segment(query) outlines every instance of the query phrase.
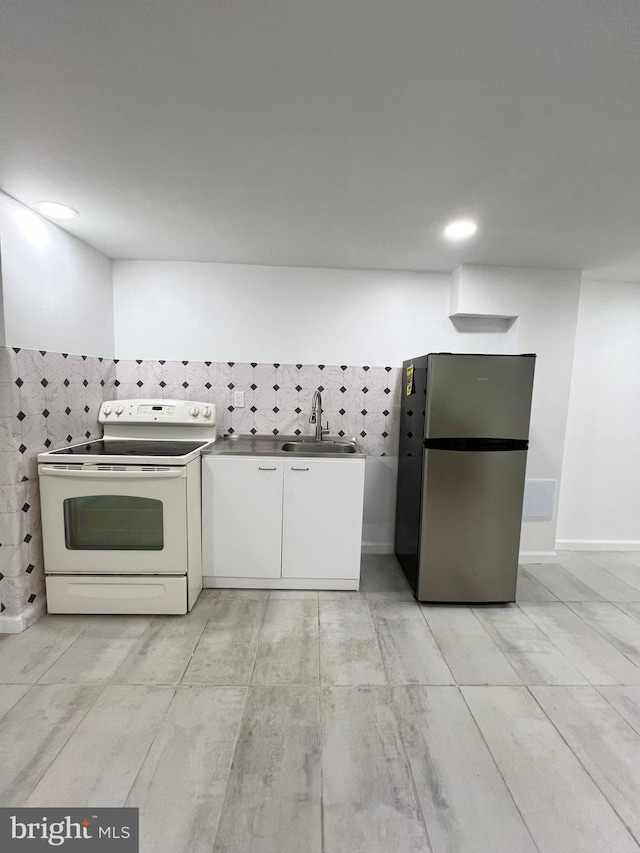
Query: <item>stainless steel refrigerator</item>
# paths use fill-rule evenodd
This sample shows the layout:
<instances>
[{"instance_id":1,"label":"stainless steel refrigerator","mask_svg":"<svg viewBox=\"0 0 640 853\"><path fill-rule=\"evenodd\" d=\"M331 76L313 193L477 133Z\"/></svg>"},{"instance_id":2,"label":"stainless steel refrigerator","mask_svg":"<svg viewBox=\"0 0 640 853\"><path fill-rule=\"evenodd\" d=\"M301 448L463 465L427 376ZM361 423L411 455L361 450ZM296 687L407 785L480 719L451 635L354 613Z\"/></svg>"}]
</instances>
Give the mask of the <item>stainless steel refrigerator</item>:
<instances>
[{"instance_id":1,"label":"stainless steel refrigerator","mask_svg":"<svg viewBox=\"0 0 640 853\"><path fill-rule=\"evenodd\" d=\"M402 392L396 515L395 552L419 602L510 602L515 600L521 523L535 359L535 355L478 355L434 353L404 362Z\"/></svg>"}]
</instances>

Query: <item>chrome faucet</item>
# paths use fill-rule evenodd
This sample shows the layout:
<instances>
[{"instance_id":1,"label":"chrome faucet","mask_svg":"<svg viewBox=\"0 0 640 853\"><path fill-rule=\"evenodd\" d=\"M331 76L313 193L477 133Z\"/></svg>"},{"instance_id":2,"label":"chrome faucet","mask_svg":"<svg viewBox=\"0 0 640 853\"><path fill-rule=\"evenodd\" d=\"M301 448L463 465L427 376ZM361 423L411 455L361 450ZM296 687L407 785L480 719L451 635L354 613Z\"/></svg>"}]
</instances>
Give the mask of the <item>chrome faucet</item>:
<instances>
[{"instance_id":1,"label":"chrome faucet","mask_svg":"<svg viewBox=\"0 0 640 853\"><path fill-rule=\"evenodd\" d=\"M313 395L311 412L308 423L315 424L315 441L322 441L323 434L329 432L328 425L326 429L322 428L322 400L320 391L316 390Z\"/></svg>"}]
</instances>

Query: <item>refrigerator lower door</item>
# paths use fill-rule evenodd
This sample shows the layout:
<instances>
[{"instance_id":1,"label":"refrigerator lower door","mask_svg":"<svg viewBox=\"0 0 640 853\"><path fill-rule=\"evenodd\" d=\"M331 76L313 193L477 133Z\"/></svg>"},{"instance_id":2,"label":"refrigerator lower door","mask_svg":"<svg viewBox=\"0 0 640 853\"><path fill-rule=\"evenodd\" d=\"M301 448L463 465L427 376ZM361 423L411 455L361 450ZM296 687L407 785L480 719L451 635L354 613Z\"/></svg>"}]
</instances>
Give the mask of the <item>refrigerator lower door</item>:
<instances>
[{"instance_id":1,"label":"refrigerator lower door","mask_svg":"<svg viewBox=\"0 0 640 853\"><path fill-rule=\"evenodd\" d=\"M442 602L511 602L515 600L527 450L487 452L440 450L430 449L425 451L420 549L416 595L419 601Z\"/></svg>"}]
</instances>

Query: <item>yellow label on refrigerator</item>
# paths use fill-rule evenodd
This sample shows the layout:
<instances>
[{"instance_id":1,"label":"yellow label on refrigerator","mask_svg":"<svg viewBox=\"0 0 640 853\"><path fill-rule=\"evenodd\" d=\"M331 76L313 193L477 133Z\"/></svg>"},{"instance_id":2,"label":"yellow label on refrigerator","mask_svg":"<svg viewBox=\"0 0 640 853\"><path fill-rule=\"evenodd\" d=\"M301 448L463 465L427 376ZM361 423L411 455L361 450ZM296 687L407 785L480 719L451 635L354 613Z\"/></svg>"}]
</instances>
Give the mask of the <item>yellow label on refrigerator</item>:
<instances>
[{"instance_id":1,"label":"yellow label on refrigerator","mask_svg":"<svg viewBox=\"0 0 640 853\"><path fill-rule=\"evenodd\" d=\"M414 368L413 363L407 367L406 372L406 396L412 395L414 391Z\"/></svg>"}]
</instances>

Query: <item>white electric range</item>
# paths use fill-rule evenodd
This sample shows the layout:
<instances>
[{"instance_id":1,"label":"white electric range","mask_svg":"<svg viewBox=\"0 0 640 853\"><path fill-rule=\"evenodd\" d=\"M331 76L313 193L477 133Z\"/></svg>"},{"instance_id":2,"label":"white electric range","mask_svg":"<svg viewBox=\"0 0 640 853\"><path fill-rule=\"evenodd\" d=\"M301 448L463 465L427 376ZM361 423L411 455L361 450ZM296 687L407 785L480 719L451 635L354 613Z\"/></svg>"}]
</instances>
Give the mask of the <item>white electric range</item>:
<instances>
[{"instance_id":1,"label":"white electric range","mask_svg":"<svg viewBox=\"0 0 640 853\"><path fill-rule=\"evenodd\" d=\"M212 404L192 401L143 399L102 402L98 420L104 427L103 439L38 454L46 586L48 611L54 613L180 614L190 611L202 587L201 542L201 493L200 452L216 440L216 410Z\"/></svg>"}]
</instances>

